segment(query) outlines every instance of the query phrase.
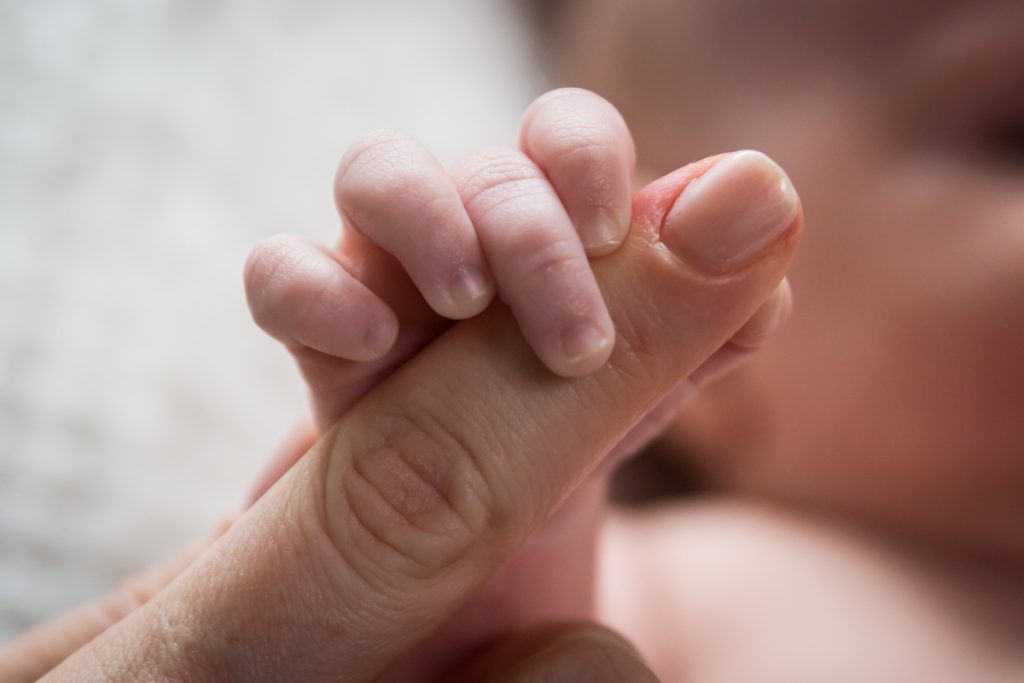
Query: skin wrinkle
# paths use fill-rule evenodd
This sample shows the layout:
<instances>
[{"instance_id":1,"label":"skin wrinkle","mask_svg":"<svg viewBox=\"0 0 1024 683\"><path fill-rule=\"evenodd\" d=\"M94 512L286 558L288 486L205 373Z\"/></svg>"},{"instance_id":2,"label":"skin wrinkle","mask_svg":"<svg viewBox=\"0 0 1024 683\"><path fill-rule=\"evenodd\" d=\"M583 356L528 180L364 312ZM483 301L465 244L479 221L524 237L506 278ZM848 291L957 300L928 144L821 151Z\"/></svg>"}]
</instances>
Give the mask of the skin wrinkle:
<instances>
[{"instance_id":1,"label":"skin wrinkle","mask_svg":"<svg viewBox=\"0 0 1024 683\"><path fill-rule=\"evenodd\" d=\"M503 508L511 506L511 500L503 500L501 482L506 479L493 466L485 469L485 463L510 462L509 456L493 458L493 453L508 449L507 439L497 437L489 444L478 436L482 433L493 433L492 422L485 413L475 413L476 420L471 422L465 419L469 414L465 409L457 411L464 419L443 430L445 439L456 445L458 452L464 455L470 466L464 476L460 476L457 485L465 487L476 499L484 514L484 519L472 525L467 523L470 529L479 526L476 530L477 535L488 533L498 533L507 526L507 520L515 516ZM431 404L423 403L420 410L426 415L425 424L440 426L445 418L441 415L431 413ZM446 392L450 396L462 396L464 388L462 384ZM486 448L492 456L482 458L477 452ZM422 430L430 428L421 425ZM497 445L505 443L502 448ZM472 427L465 427L467 423Z\"/></svg>"},{"instance_id":2,"label":"skin wrinkle","mask_svg":"<svg viewBox=\"0 0 1024 683\"><path fill-rule=\"evenodd\" d=\"M501 180L480 190L473 198L466 202L467 207L472 211L474 206L484 203L484 207L476 209L480 220L489 219L492 214L497 213L506 218L499 217L493 220L503 220L508 218L510 205L515 210L510 213L528 214L532 212L542 213L536 209L539 204L547 203L549 197L547 181L538 174L533 177L514 180Z\"/></svg>"},{"instance_id":3,"label":"skin wrinkle","mask_svg":"<svg viewBox=\"0 0 1024 683\"><path fill-rule=\"evenodd\" d=\"M605 213L612 219L617 220L624 218L616 215L615 185L604 169L614 167L618 159L618 150L610 147L603 141L609 137L610 131L603 130L606 126L590 126L585 131L575 127L575 123L562 124L566 132L554 141L544 140L543 161L549 168L567 163L573 169L585 169L599 172L590 174L587 178L585 205L581 207L571 207L591 215ZM541 152L528 130L522 135L524 150L527 154L535 155ZM565 202L568 198L560 193L559 197ZM531 119L532 123L541 114L537 114Z\"/></svg>"},{"instance_id":4,"label":"skin wrinkle","mask_svg":"<svg viewBox=\"0 0 1024 683\"><path fill-rule=\"evenodd\" d=\"M456 462L464 461L469 463L469 467L463 469L453 481L457 481L462 485L469 485L469 489L475 496L478 504L487 511L486 501L493 499L493 486L489 484L482 468L482 463L475 452L479 449L472 447L473 441L459 433L458 429L441 427L444 423L443 415L431 413L431 404L425 402L415 416L411 412L403 414L405 418L410 420L414 427L438 442L445 452L445 446L455 445L455 453L466 457L462 458L456 457L450 459ZM452 495L443 489L439 489L439 493L455 510L457 506ZM461 389L449 392L450 396L462 396ZM468 518L465 525L472 530L478 524L470 524ZM483 532L489 525L484 523L476 532ZM459 415L465 415L466 411L460 410ZM472 430L474 434L478 431Z\"/></svg>"},{"instance_id":5,"label":"skin wrinkle","mask_svg":"<svg viewBox=\"0 0 1024 683\"><path fill-rule=\"evenodd\" d=\"M483 216L510 201L548 196L546 178L541 170L518 151L500 148L489 148L460 163L455 174L464 205L473 214L475 205L484 204L476 210ZM467 176L466 168L474 168L473 172Z\"/></svg>"},{"instance_id":6,"label":"skin wrinkle","mask_svg":"<svg viewBox=\"0 0 1024 683\"><path fill-rule=\"evenodd\" d=\"M523 238L517 241L517 248L512 254L522 266L527 279L547 279L555 275L562 277L581 276L585 274L586 263L581 263L577 257L577 245L568 238L557 240L548 240L540 244L534 244L532 240ZM590 308L590 299L570 290L560 300L564 309L580 316ZM536 234L540 240L540 230Z\"/></svg>"},{"instance_id":7,"label":"skin wrinkle","mask_svg":"<svg viewBox=\"0 0 1024 683\"><path fill-rule=\"evenodd\" d=\"M372 577L366 574L362 565L350 556L351 549L342 544L337 544L327 532L325 507L321 504L310 504L308 496L298 496L301 489L296 488L288 503L304 534L303 547L312 548L311 561L298 566L299 585L320 589L315 595L305 601L309 604L328 605L337 600L337 595L346 595L352 610L324 610L311 615L312 623L308 628L315 633L331 633L334 641L353 651L369 653L379 649L378 641L364 639L362 635L364 624L350 622L346 617L353 612L365 613L370 610L399 613L401 609L401 581L395 579L392 572L382 572L380 567L375 567ZM301 582L302 570L313 569L325 580ZM364 588L354 590L350 580L354 576ZM387 605L381 596L396 596ZM267 652L276 650L268 643ZM323 457L320 467L330 459ZM313 514L305 514L303 510L310 510ZM289 636L301 637L301 632ZM321 442L321 448L330 442ZM323 489L314 486L314 491ZM338 581L344 575L345 581Z\"/></svg>"},{"instance_id":8,"label":"skin wrinkle","mask_svg":"<svg viewBox=\"0 0 1024 683\"><path fill-rule=\"evenodd\" d=\"M459 217L452 212L456 209L445 195L436 195L433 185L425 191L421 177L421 168L428 166L437 171L437 178L443 177L443 171L427 151L420 148L417 143L401 136L396 140L385 140L372 143L370 149L385 148L365 162L369 167L361 172L355 160L340 167L335 184L335 194L339 212L362 234L372 234L359 227L376 214L390 215L397 197L404 203L414 203L417 207L417 214L434 217L437 225L446 225ZM440 205L440 211L431 212L426 209ZM445 235L448 231L433 231L432 234ZM364 150L355 155L356 160L364 156ZM455 251L454 245L448 245L448 251Z\"/></svg>"},{"instance_id":9,"label":"skin wrinkle","mask_svg":"<svg viewBox=\"0 0 1024 683\"><path fill-rule=\"evenodd\" d=\"M602 400L611 401L610 397L602 397L597 388L593 391L589 391L589 386L600 387L603 383L605 375L601 375L597 380L589 385L584 382L570 384L568 392L578 392L581 399L574 405L586 407L584 400L588 397L594 401L594 405L600 406ZM696 298L700 299L705 296L714 304L717 292L723 298L718 301L728 301L728 291L726 287L726 283L722 281L704 277L697 274L700 281L699 287L702 288L701 296ZM691 322L693 329L690 333L692 337L699 339L702 328L705 321L710 323L715 321L706 313L701 313L695 309L691 308L688 312L692 318ZM648 325L653 325L657 323L659 316L655 315L651 316L652 320L645 320L642 315L638 315L636 321L631 329L632 333L642 342L647 341L644 332ZM858 197L856 201L869 204L873 198L868 191L860 195L854 190L859 186L853 185L848 185L844 188L847 194ZM915 303L914 298L909 296L902 296L895 294L887 300L891 302L893 300L899 300L902 305L909 305ZM623 386L629 387L631 384L631 380L635 382L638 378L630 377L625 381L620 384L622 385L611 384L604 390L609 393L617 388L621 390ZM741 571L739 574L740 585L748 587L757 585L743 579L749 578L747 574L742 572L742 570L748 568L741 563L738 567ZM902 324L906 328L910 328L915 319L904 316L894 315L893 319ZM973 516L974 510L968 509L956 504L959 501L947 501L955 504L947 506L956 508L956 512L960 514L967 513L968 516ZM913 334L908 334L906 342L907 346L904 350L908 349L912 352L916 350L914 346L915 338ZM924 475L918 474L917 479L919 481L935 476L935 471L927 470ZM915 468L915 464L912 460L908 460L902 464L907 467L908 472L913 473ZM480 418L483 418L482 422L486 424L488 423L486 411L477 411L473 414ZM918 322L926 325L933 322L939 322L926 315ZM869 278L864 277L857 285L862 286L866 289L870 286ZM858 259L862 256L860 249L849 249L849 253ZM895 605L883 599L882 604L888 604L889 607L898 607L902 604L902 600L895 600ZM836 164L835 171L841 174L837 176L838 180L837 184L842 184L842 177L841 173L843 169L839 168L840 164ZM536 418L536 424L543 426L546 416L538 414ZM956 359L955 355L949 354L947 348L945 356L950 362L950 366L954 365L953 361ZM640 303L636 308L641 312L645 309L645 302L640 298ZM924 603L930 602L912 590L908 592L921 599ZM927 291L929 283L926 279L921 281L921 286ZM885 484L883 477L879 477L878 485L880 489ZM775 382L776 386L781 386L786 383L787 377L783 377L783 382ZM858 372L862 369L867 372L870 372L871 368L867 367L867 362L863 368L858 368ZM532 469L531 475L542 471L540 467ZM558 464L562 462L559 458L552 458L551 460ZM849 274L855 276L860 272L853 269ZM821 345L821 352L827 353L828 349ZM868 355L867 361L876 360L876 359ZM687 92L688 88L681 88L681 92ZM812 468L810 478L813 479L814 471ZM760 266L756 264L752 267L756 270ZM943 301L945 297L933 297ZM792 231L794 234L789 238L795 238L796 231ZM685 337L686 333L682 332L679 337ZM832 269L832 276L835 277L835 269ZM845 205L841 203L837 206L847 206L849 209L849 205ZM665 320L665 324L671 324L671 321ZM870 296L865 296L865 300L870 300ZM681 306L679 310L685 310L685 306ZM724 350L729 350L728 342ZM940 351L939 355L940 359L944 354ZM923 369L927 370L927 363L925 363ZM713 140L713 136L709 134L709 139ZM864 224L860 227L872 227ZM819 350L812 348L812 352L816 352ZM964 395L970 395L970 392L964 392ZM979 320L978 323L984 323L984 320ZM808 422L814 422L814 419L809 419ZM885 218L884 211L880 215ZM637 288L630 291L636 293ZM657 381L658 377L653 377L654 381ZM836 391L837 395L844 392ZM935 478L937 482L940 477L936 476ZM869 183L867 189L872 189ZM849 308L844 311L849 314ZM837 405L842 408L842 402ZM681 604L686 604L686 601L681 601ZM655 308L656 314L660 309ZM728 0L725 0L724 4L728 4ZM741 92L742 87L736 89ZM931 311L926 310L925 313L931 313ZM836 154L837 157L841 157L841 154ZM840 310L843 310L842 307L836 307ZM612 288L614 292L620 291ZM854 205L853 208L861 208ZM618 396L611 394L613 398ZM967 266L970 264L966 263L963 265ZM798 380L795 384L799 386ZM898 453L895 455L902 455L902 453ZM973 332L973 325L970 330ZM941 201L941 197L936 198ZM879 274L876 270L875 275ZM435 404L431 403L432 408ZM835 150L829 150L831 153ZM736 326L738 330L740 325ZM821 397L827 400L827 397ZM938 471L939 467L934 469ZM497 429L496 426L491 428ZM972 483L969 481L968 486ZM972 385L968 384L968 388ZM836 439L837 442L841 439ZM570 456L575 455L570 453ZM613 367L612 370L617 369ZM683 640L685 645L685 638ZM975 227L973 225L969 227ZM926 350L922 348L922 351ZM485 452L483 455L487 455ZM901 490L899 493L903 493ZM933 613L929 611L929 614ZM837 537L842 537L837 535Z\"/></svg>"},{"instance_id":10,"label":"skin wrinkle","mask_svg":"<svg viewBox=\"0 0 1024 683\"><path fill-rule=\"evenodd\" d=\"M465 560L465 555L478 538L486 535L493 524L495 497L487 476L479 471L480 462L471 442L462 440L459 435L444 427L441 418L426 413L425 403L414 408L408 405L402 412L395 410L387 420L388 426L382 431L380 421L372 445L355 445L348 465L339 475L344 483L353 471L366 478L360 471L361 462L387 450L399 456L399 460L415 472L416 467L410 463L417 459L442 459L438 467L453 473L445 476L446 483L435 482L425 477L421 481L439 497L462 523L464 542L450 541L456 545L443 554L451 553L453 558L438 565L416 555L416 560L429 572L438 573L446 566ZM417 511L397 509L398 501L377 489L379 494L398 514L398 518L414 526ZM354 510L361 505L352 496L349 482L341 485L348 506ZM437 531L429 529L417 543L426 547L430 538L437 536ZM404 454L409 447L416 449L414 456ZM403 548L403 554L413 555L411 549ZM377 484L367 479L368 484L376 488ZM397 539L387 538L388 543L395 543Z\"/></svg>"},{"instance_id":11,"label":"skin wrinkle","mask_svg":"<svg viewBox=\"0 0 1024 683\"><path fill-rule=\"evenodd\" d=\"M457 235L453 235L442 228L463 217L454 213L455 207L444 197L432 197L418 212L420 218L431 215L429 207L440 204L444 205L436 215L440 218L440 214L447 210L448 220L441 219L427 226L425 232L431 234L431 238L434 242L434 248L440 251L450 253L458 253L463 251L457 247L461 241ZM446 283L450 281L452 270L452 265L457 266L466 262L464 258L455 264L433 263L435 270L431 275L432 279L436 282ZM343 221L356 231L364 235L368 234L348 211L340 209ZM486 257L482 255L482 265L486 269ZM381 246L382 250L392 253ZM446 290L446 285L441 287Z\"/></svg>"},{"instance_id":12,"label":"skin wrinkle","mask_svg":"<svg viewBox=\"0 0 1024 683\"><path fill-rule=\"evenodd\" d=\"M492 185L493 178L512 180L520 180L538 177L539 173L536 164L518 150L498 145L490 145L458 161L455 166L456 184L464 190L462 196L465 204L470 204L479 192L476 188L486 189ZM474 169L473 173L466 175L466 169Z\"/></svg>"},{"instance_id":13,"label":"skin wrinkle","mask_svg":"<svg viewBox=\"0 0 1024 683\"><path fill-rule=\"evenodd\" d=\"M379 582L372 577L379 579L379 572L369 572L351 556L352 551L345 542L340 542L332 531L332 526L329 520L333 517L328 509L330 497L328 489L336 485L340 491L342 484L330 476L332 462L343 457L338 454L342 434L339 430L332 436L328 437L322 443L330 444L325 456L322 452L318 455L318 468L319 476L313 479L324 483L321 487L313 486L316 504L312 506L318 521L316 527L316 538L323 538L333 557L323 563L323 574L330 577L334 583L334 577L344 573L337 570L335 560L340 561L340 567L349 569L369 590L364 592L369 595L375 595ZM315 543L308 547L320 548L323 544ZM301 520L305 517L300 514L296 517ZM340 586L342 590L350 587ZM346 508L338 514L344 514Z\"/></svg>"},{"instance_id":14,"label":"skin wrinkle","mask_svg":"<svg viewBox=\"0 0 1024 683\"><path fill-rule=\"evenodd\" d=\"M518 334L508 311L496 306L489 315L454 327L434 349L429 348L362 401L339 431L327 435L319 448L299 461L299 465L222 540L227 550L207 555L207 561L190 575L211 585L190 585L188 578L163 595L162 608L191 602L200 613L187 619L189 625L217 624L222 631L200 645L209 649L231 645L224 640L253 643L253 652L222 652L226 665L239 668L251 666L250 655L275 648L264 640L259 622L248 622L243 606L255 587L262 587L268 609L278 605L294 611L280 617L297 642L281 643L315 658L322 649L325 630L310 636L309 626L319 625L317 610L351 612L365 630L389 641L381 646L396 657L432 629L469 596L538 519L596 464L594 455L608 449L619 438L617 420L626 428L634 421L614 410L632 391L641 405L659 398L658 387L616 376L614 367L604 368L599 379L559 380L545 372ZM343 489L350 461L374 439L399 449L417 446L398 442L406 429L428 441L424 457L455 457L461 466L480 469L483 483L493 483L494 490L486 490L484 509L493 514L508 511L509 519L492 521L495 531L472 550L472 559L446 571L424 591L420 580L399 583L377 601L359 596L369 581L358 574L364 558L355 554L361 547L345 546L346 536L337 516L367 510ZM620 309L660 306L686 314L679 301L688 291L697 301L708 296L703 282L689 279L670 263L651 258L639 246L603 263L603 276L628 280L638 272L651 288L612 292ZM495 442L504 452L482 452L478 430L497 434L508 420L495 413L507 405L501 393L474 410L459 411L459 403L467 400L461 384L476 387L481 368L516 392L539 431ZM289 562L323 558L326 548L351 562L337 568L353 580L325 600L280 578L289 576ZM327 540L282 556L253 544L269 536L264 525L272 519L284 529L324 530ZM737 281L730 304L754 308L789 264L787 252L769 273L756 269L745 282ZM387 660L364 661L352 642L341 642L326 658L348 663L349 671L374 674L388 665ZM387 619L406 599L423 606L404 632L387 631ZM544 482L531 501L518 495L527 480L540 476L553 465L560 480ZM663 356L662 380L681 371L680 363L698 362L687 348L680 357ZM674 319L662 330L652 330L675 350L674 334L685 339L687 326ZM732 317L697 332L713 342ZM400 582L403 569L394 567L371 575ZM357 531L379 532L374 520L363 519L361 524L350 519ZM274 506L289 504L297 514L278 520ZM509 481L493 481L488 475L504 468L508 461ZM328 660L296 663L299 669L326 666ZM726 306L723 315L742 317L746 311ZM446 387L453 387L454 400L439 401ZM606 420L585 422L594 413L606 412ZM575 451L565 452L566 438L578 442ZM548 413L540 413L544 401L552 402ZM365 599L385 607L359 605ZM622 298L643 293L638 302ZM665 288L680 287L680 297ZM387 411L400 412L402 423ZM298 642L303 633L315 639ZM472 425L469 414L483 421ZM524 452L510 452L511 443ZM650 324L637 318L635 325ZM179 634L188 643L189 633Z\"/></svg>"},{"instance_id":15,"label":"skin wrinkle","mask_svg":"<svg viewBox=\"0 0 1024 683\"><path fill-rule=\"evenodd\" d=\"M343 572L338 569L348 569L366 589L353 592L360 599L374 598L380 594L376 590L378 584L365 574L363 568L349 556L350 550L340 544L336 544L327 531L325 509L323 505L315 505L313 517L318 518L314 523L300 524L300 529L304 530L306 547L314 548L313 559L306 566L315 569L323 580L319 581L312 579L304 585L321 587L320 593L313 602L317 604L329 604L333 596L352 590L350 585L345 585L338 581ZM358 626L347 621L348 611L334 612L330 631L335 634L338 641L356 639L359 648L372 648L375 643L362 640ZM299 519L305 519L308 517L300 514ZM324 617L330 616L325 610Z\"/></svg>"},{"instance_id":16,"label":"skin wrinkle","mask_svg":"<svg viewBox=\"0 0 1024 683\"><path fill-rule=\"evenodd\" d=\"M352 504L353 496L357 496L350 487L354 485L351 478L354 473L360 481L375 489L377 497L381 501L401 518L403 514L397 510L394 505L360 474L353 468L349 468L345 471L349 476L345 477L343 485L348 503L345 509L348 518L355 522L359 530L366 533L375 541L377 546L393 551L396 555L400 556L416 567L419 571L413 572L402 572L403 576L415 576L425 578L433 575L437 567L434 563L426 562L413 555L393 540L386 537L367 523L368 516L360 511L362 504ZM391 562L386 564L392 565L395 563Z\"/></svg>"},{"instance_id":17,"label":"skin wrinkle","mask_svg":"<svg viewBox=\"0 0 1024 683\"><path fill-rule=\"evenodd\" d=\"M380 165L380 159L391 157L403 149L409 150L409 142L405 135L397 131L385 130L367 134L349 148L349 154L340 163L336 173L335 188L339 188L353 166L365 156L370 157L365 161L372 167L376 167L380 170L387 170L394 167L390 164ZM406 169L399 168L402 172ZM350 151L355 148L355 152Z\"/></svg>"}]
</instances>

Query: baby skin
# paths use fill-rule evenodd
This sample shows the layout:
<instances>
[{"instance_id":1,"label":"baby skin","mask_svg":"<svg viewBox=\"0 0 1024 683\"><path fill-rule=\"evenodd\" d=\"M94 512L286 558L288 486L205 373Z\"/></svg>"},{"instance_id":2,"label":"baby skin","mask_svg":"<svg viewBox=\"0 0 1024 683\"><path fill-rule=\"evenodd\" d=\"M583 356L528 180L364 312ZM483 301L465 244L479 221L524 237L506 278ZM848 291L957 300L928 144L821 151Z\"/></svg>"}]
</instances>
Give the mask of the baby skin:
<instances>
[{"instance_id":1,"label":"baby skin","mask_svg":"<svg viewBox=\"0 0 1024 683\"><path fill-rule=\"evenodd\" d=\"M936 500L963 500L982 481L919 465L937 485L909 484L888 464L913 460L915 450L888 455L881 440L906 413L900 402L934 405L935 396L917 396L908 382L882 397L841 372L845 340L818 333L839 309L861 335L875 324L855 298L903 290L905 297L878 297L886 305L919 302L910 319L929 335L943 321L941 308L904 288L906 275L886 264L846 287L829 264L883 264L916 238L912 229L895 232L874 244L853 241L894 215L910 216L914 194L945 179L939 172L919 176L900 193L854 190L879 171L855 175L856 166L880 162L864 115L833 138L829 127L855 108L827 77L830 62L814 61L825 85L814 91L815 71L785 81L791 95L819 125L798 125L768 105L753 134L724 112L742 108L742 88L717 90L717 98L681 98L687 88L667 88L657 79L621 79L623 66L634 64L632 36L681 25L671 4L597 2L592 17L566 38L565 72L625 104L641 150L641 176L651 177L738 139L765 146L795 169L837 237L818 238L810 263L796 269L810 284L806 315L785 345L775 344L726 381L703 389L669 433L712 454L751 431L725 432L706 416L768 394L783 438L790 423L815 449L790 439L738 446L764 453L747 461L699 462L719 483L716 497L667 505L652 512L602 512L606 468L583 483L560 513L544 525L398 679L407 681L490 637L540 620L597 617L630 638L663 681L1008 681L1020 679L1024 606L1017 565L988 549L1016 543L1005 519L946 515ZM335 251L293 237L276 238L256 250L246 272L253 317L292 351L309 385L317 424L324 430L362 395L460 317L476 315L497 295L511 310L537 356L553 375L579 376L598 368L616 342L590 269L626 238L635 139L610 104L583 90L560 90L541 98L525 114L519 150L487 149L444 171L418 145L393 133L373 135L345 154L336 188L345 231ZM750 205L791 223L799 209L785 176L761 155L748 153L706 158L694 174L716 182L680 197L680 208L714 222L725 204ZM614 449L608 462L632 452L674 418L681 403L764 341L790 311L786 281L736 335ZM679 77L674 52L698 47L703 28L696 23L689 41L665 40L643 68ZM1003 257L956 300L984 305L985 282L1006 281ZM929 261L918 256L913 282L946 283L957 269L943 268L942 248L927 252L944 280L928 280ZM965 179L992 205L1009 198L995 179L974 173ZM998 231L964 244L947 239L952 254L977 253ZM698 260L716 245L676 245ZM850 174L824 163L834 153L844 154ZM971 314L973 341L987 329L985 317ZM613 67L595 46L623 50ZM284 453L268 483L303 449ZM971 414L962 412L935 425L945 430ZM926 366L930 347L916 344L915 359ZM929 235L945 216L933 211L927 217ZM680 126L672 112L687 112L691 126ZM934 456L936 446L923 439L920 451ZM721 82L743 83L741 75L725 73ZM855 427L858 413L877 428ZM991 462L970 464L983 477ZM945 213L960 217L969 201ZM806 419L788 419L791 407ZM703 142L686 131L700 128Z\"/></svg>"},{"instance_id":2,"label":"baby skin","mask_svg":"<svg viewBox=\"0 0 1024 683\"><path fill-rule=\"evenodd\" d=\"M334 187L344 235L333 250L292 235L273 238L256 248L245 267L247 294L255 321L289 348L308 383L317 432L325 431L363 395L459 319L481 314L498 297L510 308L524 337L552 379L590 374L607 361L617 338L590 263L616 251L626 240L632 214L634 152L631 135L616 109L587 90L561 89L540 97L523 115L519 149L492 147L475 152L446 170L419 144L395 132L376 132L355 143L342 158ZM739 322L731 338L652 410L637 409L636 425L609 453L603 464L503 567L483 591L403 669L393 672L394 680L423 680L493 638L540 622L595 617L596 545L600 536L606 479L612 465L658 434L698 387L731 368L762 343L788 315L791 294L784 278L750 318ZM761 153L747 151L708 157L653 184L653 195L676 200L666 222L715 226L708 239L689 232L662 235L662 241L711 281L728 281L731 271L748 267L789 230L795 240L801 222L799 201L783 170ZM255 494L260 495L309 445L303 437L281 456ZM566 448L574 447L567 431Z\"/></svg>"},{"instance_id":3,"label":"baby skin","mask_svg":"<svg viewBox=\"0 0 1024 683\"><path fill-rule=\"evenodd\" d=\"M606 611L636 610L625 631L661 663L667 680L1024 681L1024 314L1024 186L1022 180L1024 113L1024 4L1016 0L753 2L746 0L587 0L570 3L550 34L552 79L590 88L614 101L630 125L638 151L638 174L655 177L681 159L738 147L761 148L784 166L799 191L810 227L788 276L797 299L791 318L767 346L735 372L701 391L670 428L666 446L707 481L708 500L662 508L663 534L638 534L655 516L618 518L627 532L606 536ZM658 585L645 607L614 586L633 574L613 569L625 557L645 557L647 585ZM663 604L673 604L671 628L651 616Z\"/></svg>"},{"instance_id":4,"label":"baby skin","mask_svg":"<svg viewBox=\"0 0 1024 683\"><path fill-rule=\"evenodd\" d=\"M346 255L325 249L327 268L304 270L310 252L289 259L288 239L257 250L245 271L256 317L286 339L311 377L320 425L330 422L330 405L343 414L311 448L300 438L254 495L258 500L197 550L130 581L109 595L33 630L0 651L0 677L14 681L45 680L137 680L140 671L173 680L420 681L653 680L653 675L623 638L592 622L604 608L593 601L606 464L631 451L675 412L675 405L759 343L786 313L788 293L783 281L802 231L802 214L792 187L779 167L762 154L747 152L709 157L668 174L633 195L617 249L572 271L584 244L553 181L557 162L541 174L538 151L486 149L456 167L460 174L438 176L436 164L411 141L389 133L361 142L344 158L338 184L342 210L362 221L341 245L362 244ZM583 287L597 282L600 302L614 323L614 340L592 345L599 358L587 372L560 345L542 352L515 316L516 280L509 289L479 232L489 215L459 198L489 268L480 272L510 304L491 303L482 314L452 324L432 309L402 262L369 239L376 213L364 207L393 208L373 195L381 169L396 168L406 191L431 182L443 194L474 187L495 213L542 245L556 242L548 226L572 225L565 258L546 259L541 273L557 282L560 268L583 275ZM589 183L599 169L588 158L623 148L621 120L606 101L577 89L543 98L524 118L527 144L559 138L557 121L574 120L572 142L558 158L582 161L574 184ZM376 337L373 322L354 332L356 361L305 346L317 335L319 284L306 282L326 273L332 284L380 299L401 326L389 350L359 346ZM277 306L280 301L306 303L307 319Z\"/></svg>"}]
</instances>

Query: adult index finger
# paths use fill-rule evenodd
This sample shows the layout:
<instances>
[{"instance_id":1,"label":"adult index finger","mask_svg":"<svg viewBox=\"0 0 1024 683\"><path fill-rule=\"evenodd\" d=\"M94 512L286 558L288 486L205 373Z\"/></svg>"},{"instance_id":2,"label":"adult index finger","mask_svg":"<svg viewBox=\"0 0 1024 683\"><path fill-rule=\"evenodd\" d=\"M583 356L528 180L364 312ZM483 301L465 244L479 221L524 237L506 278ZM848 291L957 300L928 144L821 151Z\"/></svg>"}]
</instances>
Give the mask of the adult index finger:
<instances>
[{"instance_id":1,"label":"adult index finger","mask_svg":"<svg viewBox=\"0 0 1024 683\"><path fill-rule=\"evenodd\" d=\"M481 317L459 323L367 396L234 526L212 550L152 601L66 663L47 680L136 680L140 670L155 678L197 681L369 681L387 671L452 615L651 407L739 329L781 280L793 254L801 227L798 200L780 168L758 152L742 152L702 161L659 180L634 199L634 224L623 247L594 266L619 334L610 362L591 376L564 380L547 372L525 344L508 312L497 306Z\"/></svg>"}]
</instances>

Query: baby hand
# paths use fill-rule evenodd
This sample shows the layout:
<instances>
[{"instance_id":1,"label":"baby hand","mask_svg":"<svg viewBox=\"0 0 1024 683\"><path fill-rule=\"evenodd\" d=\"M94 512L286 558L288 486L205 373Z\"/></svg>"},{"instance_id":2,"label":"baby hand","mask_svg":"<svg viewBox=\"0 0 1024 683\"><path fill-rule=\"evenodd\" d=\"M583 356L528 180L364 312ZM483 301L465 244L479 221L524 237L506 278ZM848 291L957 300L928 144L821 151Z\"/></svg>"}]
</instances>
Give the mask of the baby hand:
<instances>
[{"instance_id":1,"label":"baby hand","mask_svg":"<svg viewBox=\"0 0 1024 683\"><path fill-rule=\"evenodd\" d=\"M479 315L497 295L511 309L529 345L552 372L568 377L590 374L610 357L615 331L587 259L612 253L624 240L629 227L634 151L632 139L622 118L610 103L588 91L562 88L542 96L528 108L522 120L518 149L494 146L481 149L446 170L425 148L399 132L374 132L355 143L343 156L335 182L335 196L343 227L341 240L334 250L296 236L276 236L256 247L245 267L247 296L254 321L292 351L308 384L318 427L323 431L383 377L456 320Z\"/></svg>"}]
</instances>

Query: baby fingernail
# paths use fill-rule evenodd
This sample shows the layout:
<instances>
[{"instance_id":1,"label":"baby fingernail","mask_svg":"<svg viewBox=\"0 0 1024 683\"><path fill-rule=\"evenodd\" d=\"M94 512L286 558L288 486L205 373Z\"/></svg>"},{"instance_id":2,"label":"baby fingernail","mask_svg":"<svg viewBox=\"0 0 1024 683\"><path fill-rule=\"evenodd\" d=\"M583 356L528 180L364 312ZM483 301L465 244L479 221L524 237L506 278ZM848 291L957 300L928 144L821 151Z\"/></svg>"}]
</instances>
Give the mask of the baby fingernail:
<instances>
[{"instance_id":1,"label":"baby fingernail","mask_svg":"<svg viewBox=\"0 0 1024 683\"><path fill-rule=\"evenodd\" d=\"M370 357L365 360L374 360L381 357L393 347L398 334L398 326L397 321L392 314L387 318L378 321L367 329L364 340L366 350Z\"/></svg>"},{"instance_id":2,"label":"baby fingernail","mask_svg":"<svg viewBox=\"0 0 1024 683\"><path fill-rule=\"evenodd\" d=\"M604 353L611 345L613 336L593 323L574 323L563 331L561 336L562 352L565 361L570 365L576 365L584 363L590 359Z\"/></svg>"},{"instance_id":3,"label":"baby fingernail","mask_svg":"<svg viewBox=\"0 0 1024 683\"><path fill-rule=\"evenodd\" d=\"M662 240L680 259L709 274L722 274L738 269L770 247L793 222L799 209L799 199L785 172L773 161L763 153L747 150L734 153L720 161L684 189L667 215L662 228Z\"/></svg>"},{"instance_id":4,"label":"baby fingernail","mask_svg":"<svg viewBox=\"0 0 1024 683\"><path fill-rule=\"evenodd\" d=\"M611 252L621 243L623 236L618 220L607 212L603 211L592 218L581 231L581 240L586 251L589 256L600 256Z\"/></svg>"},{"instance_id":5,"label":"baby fingernail","mask_svg":"<svg viewBox=\"0 0 1024 683\"><path fill-rule=\"evenodd\" d=\"M451 281L448 295L454 307L464 315L473 315L480 312L489 300L492 290L491 283L481 270L469 264L462 264L456 270Z\"/></svg>"}]
</instances>

